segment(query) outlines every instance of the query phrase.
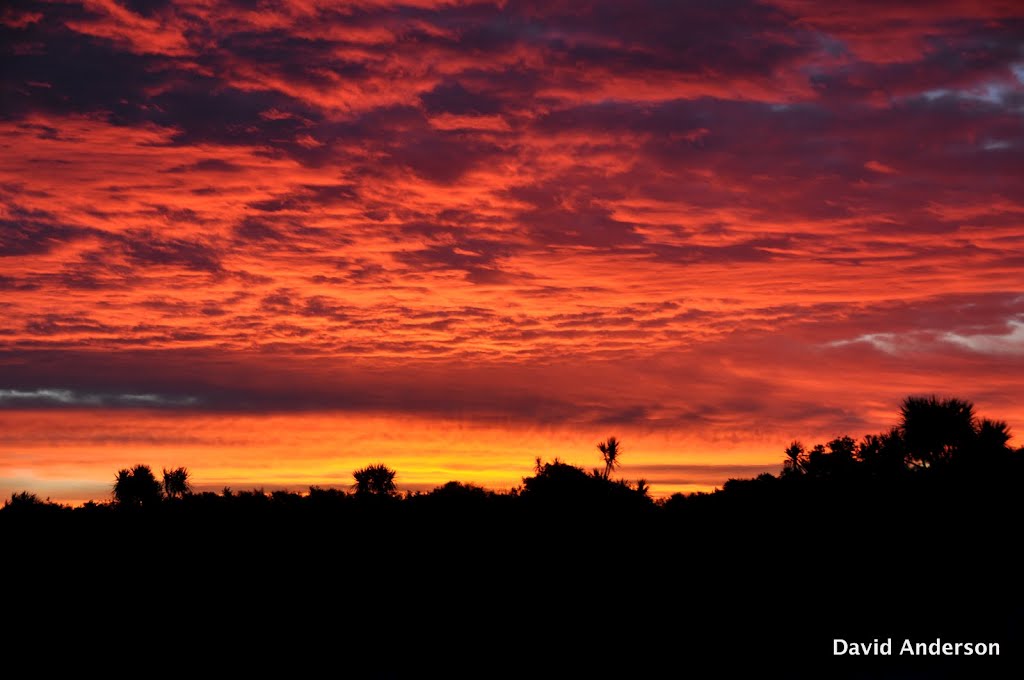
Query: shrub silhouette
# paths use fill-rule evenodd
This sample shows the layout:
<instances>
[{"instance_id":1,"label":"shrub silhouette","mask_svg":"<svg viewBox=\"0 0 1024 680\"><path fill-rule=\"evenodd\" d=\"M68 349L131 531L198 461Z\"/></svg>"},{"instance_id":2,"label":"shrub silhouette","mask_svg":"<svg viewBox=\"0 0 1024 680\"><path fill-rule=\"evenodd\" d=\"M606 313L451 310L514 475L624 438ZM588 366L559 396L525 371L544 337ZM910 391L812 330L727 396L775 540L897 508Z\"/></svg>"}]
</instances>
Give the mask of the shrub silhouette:
<instances>
[{"instance_id":1,"label":"shrub silhouette","mask_svg":"<svg viewBox=\"0 0 1024 680\"><path fill-rule=\"evenodd\" d=\"M650 502L648 485L642 480L635 489L624 481L615 481L607 479L602 471L591 474L579 467L564 463L556 457L553 462L536 464L534 476L524 478L520 497L546 505L556 505L567 509L574 506L582 508L591 508L598 505L646 504Z\"/></svg>"},{"instance_id":2,"label":"shrub silhouette","mask_svg":"<svg viewBox=\"0 0 1024 680\"><path fill-rule=\"evenodd\" d=\"M53 512L67 509L66 507L49 501L40 499L37 494L25 491L12 493L10 499L5 500L2 508L5 512L12 513L32 513L32 514Z\"/></svg>"},{"instance_id":3,"label":"shrub silhouette","mask_svg":"<svg viewBox=\"0 0 1024 680\"><path fill-rule=\"evenodd\" d=\"M857 459L864 467L868 473L877 476L892 477L907 471L907 452L901 431L898 427L894 427L888 432L876 435L866 435L859 444L856 453Z\"/></svg>"},{"instance_id":4,"label":"shrub silhouette","mask_svg":"<svg viewBox=\"0 0 1024 680\"><path fill-rule=\"evenodd\" d=\"M443 499L447 501L481 500L486 498L492 493L477 485L463 483L456 481L450 481L440 487L438 487L429 492L428 496L437 499Z\"/></svg>"},{"instance_id":5,"label":"shrub silhouette","mask_svg":"<svg viewBox=\"0 0 1024 680\"><path fill-rule=\"evenodd\" d=\"M4 501L4 507L14 509L38 507L45 503L36 494L25 491L12 493L11 499Z\"/></svg>"}]
</instances>

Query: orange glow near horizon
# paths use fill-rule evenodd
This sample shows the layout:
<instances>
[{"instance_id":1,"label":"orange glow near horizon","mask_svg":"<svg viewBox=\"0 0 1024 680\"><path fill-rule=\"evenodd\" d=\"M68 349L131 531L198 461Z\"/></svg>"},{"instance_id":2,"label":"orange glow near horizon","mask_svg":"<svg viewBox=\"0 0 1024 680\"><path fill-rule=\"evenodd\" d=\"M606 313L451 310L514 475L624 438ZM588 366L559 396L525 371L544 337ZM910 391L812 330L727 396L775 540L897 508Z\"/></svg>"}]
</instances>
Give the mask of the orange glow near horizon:
<instances>
[{"instance_id":1,"label":"orange glow near horizon","mask_svg":"<svg viewBox=\"0 0 1024 680\"><path fill-rule=\"evenodd\" d=\"M506 492L532 473L535 457L558 459L589 469L600 466L595 440L559 427L505 427L401 417L349 417L318 414L271 416L196 416L169 419L151 411L110 414L81 413L69 419L67 414L14 413L0 417L10 439L23 441L0 468L0 496L29 488L56 501L78 504L88 500L107 501L115 470L143 462L158 472L164 467L188 466L197 490L220 492L223 488L304 491L311 485L349 489L353 470L382 461L397 470L400 490L427 491L454 479ZM619 477L632 481L647 479L656 497L713 489L729 477L745 477L778 469L777 456L765 443L764 450L724 443L714 450L700 450L700 444L664 432L624 431L627 447ZM50 433L49 438L30 442L42 432ZM101 422L101 444L93 434Z\"/></svg>"},{"instance_id":2,"label":"orange glow near horizon","mask_svg":"<svg viewBox=\"0 0 1024 680\"><path fill-rule=\"evenodd\" d=\"M0 464L0 498L25 489L56 501L75 505L90 500L106 502L116 470L143 462L155 470L183 466L189 468L196 491L266 489L305 492L311 485L347 489L352 485L352 470L381 461L398 471L398 487L405 491L428 491L450 481L478 484L503 493L518 485L532 472L535 458L557 459L588 469L601 466L595 438L571 427L504 424L402 416L317 414L251 415L175 415L143 410L122 411L42 412L0 411L0 425L10 449ZM781 426L777 432L742 432L737 435L705 436L641 427L618 427L613 431L626 442L621 467L615 478L648 481L654 498L719 488L729 478L749 478L764 472L778 473L782 458L780 444L789 442ZM789 434L808 442L822 441L845 433L822 430ZM874 431L882 431L892 419L883 417Z\"/></svg>"}]
</instances>

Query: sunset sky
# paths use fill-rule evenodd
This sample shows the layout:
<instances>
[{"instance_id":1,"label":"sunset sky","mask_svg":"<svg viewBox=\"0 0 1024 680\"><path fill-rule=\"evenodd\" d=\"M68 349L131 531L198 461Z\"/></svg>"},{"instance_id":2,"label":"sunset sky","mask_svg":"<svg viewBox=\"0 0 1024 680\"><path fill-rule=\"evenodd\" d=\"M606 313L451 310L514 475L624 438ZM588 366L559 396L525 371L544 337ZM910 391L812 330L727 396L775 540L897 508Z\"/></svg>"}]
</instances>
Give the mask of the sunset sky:
<instances>
[{"instance_id":1,"label":"sunset sky","mask_svg":"<svg viewBox=\"0 0 1024 680\"><path fill-rule=\"evenodd\" d=\"M622 476L649 479L655 495L712 488L727 479L778 470L786 444L880 431L894 424L900 399L909 394L954 395L973 400L982 414L1024 429L1024 8L1018 0L835 3L806 0L691 2L382 2L160 0L4 1L0 18L0 494L25 489L60 500L107 499L117 467L188 465L198 489L349 486L353 468L380 460L397 469L400 488L428 489L454 478L504 490L521 482L537 455L595 467L597 441L613 434L624 440Z\"/></svg>"}]
</instances>

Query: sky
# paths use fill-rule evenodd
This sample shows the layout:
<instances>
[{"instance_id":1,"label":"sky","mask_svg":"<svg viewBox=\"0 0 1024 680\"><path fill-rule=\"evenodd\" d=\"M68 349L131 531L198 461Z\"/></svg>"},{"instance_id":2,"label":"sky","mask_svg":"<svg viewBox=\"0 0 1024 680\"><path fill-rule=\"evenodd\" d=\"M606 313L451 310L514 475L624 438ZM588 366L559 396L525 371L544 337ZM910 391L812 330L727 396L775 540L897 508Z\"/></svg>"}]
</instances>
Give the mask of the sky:
<instances>
[{"instance_id":1,"label":"sky","mask_svg":"<svg viewBox=\"0 0 1024 680\"><path fill-rule=\"evenodd\" d=\"M109 0L6 0L0 20L0 494L23 489L68 502L107 498L117 467L188 465L199 489L347 487L355 467L380 461L396 468L402 489L429 489L453 478L506 490L521 482L539 455L594 468L598 441L613 434L624 441L622 477L648 479L656 495L715 488L727 479L778 470L787 443L882 431L895 423L900 399L911 394L954 395L974 401L980 413L1024 428L1024 7L1015 0L882 1L544 2Z\"/></svg>"}]
</instances>

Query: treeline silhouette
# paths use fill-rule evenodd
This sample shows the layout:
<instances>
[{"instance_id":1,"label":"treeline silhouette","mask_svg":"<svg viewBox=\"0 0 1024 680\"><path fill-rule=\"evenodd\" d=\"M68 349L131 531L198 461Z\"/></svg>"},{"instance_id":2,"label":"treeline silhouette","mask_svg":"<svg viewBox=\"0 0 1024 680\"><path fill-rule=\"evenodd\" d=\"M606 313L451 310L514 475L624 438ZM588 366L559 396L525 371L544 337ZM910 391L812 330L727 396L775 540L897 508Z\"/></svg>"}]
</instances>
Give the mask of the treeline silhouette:
<instances>
[{"instance_id":1,"label":"treeline silhouette","mask_svg":"<svg viewBox=\"0 0 1024 680\"><path fill-rule=\"evenodd\" d=\"M796 440L786 448L780 474L765 473L754 479L731 479L713 493L676 494L659 502L651 498L648 481L641 479L633 483L611 476L622 464L623 443L613 436L597 445L603 467L588 471L555 458L548 463L537 457L533 475L524 478L522 485L504 494L454 480L429 492L400 493L396 480L398 473L384 464L370 465L353 472L354 484L348 489L312 487L306 492L250 490L195 493L187 468L164 469L159 480L147 464L117 471L110 503L90 502L79 508L63 506L26 491L15 493L2 507L6 514L61 512L85 514L172 509L176 512L210 512L227 507L274 512L277 508L288 513L301 508L324 511L331 507L367 506L383 513L403 505L420 510L431 508L457 509L461 505L476 512L489 505L506 510L534 507L571 513L575 509L591 512L600 507L625 513L640 511L674 513L690 507L715 505L725 512L730 504L746 504L750 498L806 498L808 494L868 491L896 496L930 490L952 490L960 497L980 484L998 487L1012 480L1016 483L1024 470L1024 448L1012 449L1008 423L978 417L969 400L931 397L908 397L901 405L899 424L884 433L867 435L858 441L846 435L808 448Z\"/></svg>"},{"instance_id":2,"label":"treeline silhouette","mask_svg":"<svg viewBox=\"0 0 1024 680\"><path fill-rule=\"evenodd\" d=\"M116 472L110 501L69 508L19 491L0 509L0 536L23 580L51 564L74 565L41 590L95 612L109 606L107 592L144 592L156 582L165 590L233 612L230 624L246 630L267 618L254 604L306 602L321 612L343 612L366 636L411 641L430 639L434 651L457 639L511 659L547 640L544 650L572 661L559 669L570 676L588 658L606 671L618 658L640 675L713 657L717 676L753 667L781 669L788 678L815 664L821 677L1002 677L1003 668L1018 669L1024 629L1024 595L1017 553L1024 510L1024 448L1014 448L1008 425L979 417L970 402L956 398L912 397L903 400L895 427L857 440L843 436L809 447L795 441L784 450L779 473L727 481L720 490L654 500L645 480L628 481L617 476L625 455L622 442L612 437L598 445L599 466L589 470L557 460L536 459L533 473L505 494L455 480L428 492L399 492L401 473L379 463L355 471L347 489L312 487L303 493L261 490L196 492L186 469L163 470L160 478L145 464ZM1004 656L965 667L963 659L834 659L831 639L866 640L889 637L1000 641ZM276 631L337 645L334 629L284 614ZM623 653L615 658L572 651L600 639ZM117 613L129 622L140 612Z\"/></svg>"}]
</instances>

